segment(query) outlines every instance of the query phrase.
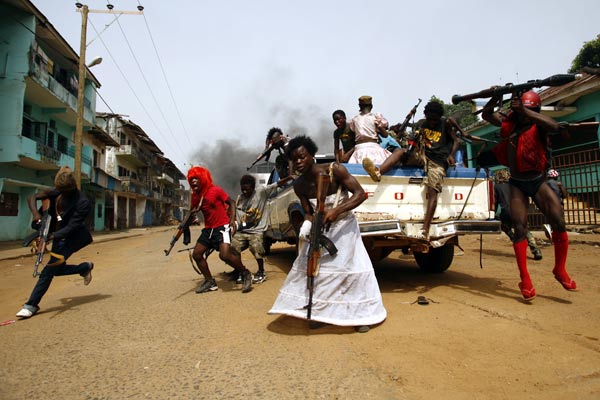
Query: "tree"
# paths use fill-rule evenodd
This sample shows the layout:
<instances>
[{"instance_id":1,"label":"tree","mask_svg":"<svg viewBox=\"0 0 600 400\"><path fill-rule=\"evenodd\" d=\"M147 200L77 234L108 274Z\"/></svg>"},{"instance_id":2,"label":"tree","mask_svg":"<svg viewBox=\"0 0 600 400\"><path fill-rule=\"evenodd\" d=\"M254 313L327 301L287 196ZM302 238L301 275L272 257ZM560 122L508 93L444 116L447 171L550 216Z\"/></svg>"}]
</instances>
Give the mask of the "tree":
<instances>
[{"instance_id":1,"label":"tree","mask_svg":"<svg viewBox=\"0 0 600 400\"><path fill-rule=\"evenodd\" d=\"M596 36L596 39L585 42L578 54L572 62L571 69L567 72L574 73L580 70L585 67L600 68L600 34Z\"/></svg>"},{"instance_id":2,"label":"tree","mask_svg":"<svg viewBox=\"0 0 600 400\"><path fill-rule=\"evenodd\" d=\"M463 101L456 105L452 104L447 104L443 101L435 96L430 97L430 101L434 101L440 103L444 108L444 113L446 116L450 116L454 117L462 128L465 128L470 125L478 121L477 117L473 114L472 103L468 101Z\"/></svg>"}]
</instances>

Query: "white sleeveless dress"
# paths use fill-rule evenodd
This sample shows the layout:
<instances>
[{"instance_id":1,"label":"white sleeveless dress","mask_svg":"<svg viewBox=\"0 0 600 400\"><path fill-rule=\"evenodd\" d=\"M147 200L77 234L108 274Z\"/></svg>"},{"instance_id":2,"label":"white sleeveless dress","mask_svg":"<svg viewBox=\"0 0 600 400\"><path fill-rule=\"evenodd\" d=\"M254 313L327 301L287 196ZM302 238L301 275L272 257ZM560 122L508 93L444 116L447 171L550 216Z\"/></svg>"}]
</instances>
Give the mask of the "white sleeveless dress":
<instances>
[{"instance_id":1,"label":"white sleeveless dress","mask_svg":"<svg viewBox=\"0 0 600 400\"><path fill-rule=\"evenodd\" d=\"M311 320L341 326L357 326L377 324L385 320L387 313L384 307L372 264L361 239L358 224L352 212L347 212L339 217L324 234L334 243L338 250L336 256L331 256L324 248L320 260L320 268L314 282L313 300ZM299 253L271 309L268 314L282 314L304 319L307 318L308 293L306 272L309 244L301 239L298 250ZM326 197L326 209L333 207L336 193ZM348 200L348 191L341 191L340 202ZM312 206L316 208L316 199L311 199Z\"/></svg>"}]
</instances>

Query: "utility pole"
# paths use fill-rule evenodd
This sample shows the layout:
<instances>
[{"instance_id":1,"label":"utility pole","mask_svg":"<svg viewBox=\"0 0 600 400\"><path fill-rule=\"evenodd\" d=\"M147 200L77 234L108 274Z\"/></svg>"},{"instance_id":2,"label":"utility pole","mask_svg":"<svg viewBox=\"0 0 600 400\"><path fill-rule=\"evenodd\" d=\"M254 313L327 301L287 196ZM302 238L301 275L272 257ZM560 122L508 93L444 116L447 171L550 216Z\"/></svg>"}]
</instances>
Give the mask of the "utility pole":
<instances>
[{"instance_id":1,"label":"utility pole","mask_svg":"<svg viewBox=\"0 0 600 400\"><path fill-rule=\"evenodd\" d=\"M74 141L75 150L74 159L74 175L78 188L81 189L82 144L83 128L84 100L84 95L86 72L85 58L86 48L87 22L89 10L87 5L82 5L82 7L77 9L82 13L79 62L78 67L78 86L76 126Z\"/></svg>"},{"instance_id":2,"label":"utility pole","mask_svg":"<svg viewBox=\"0 0 600 400\"><path fill-rule=\"evenodd\" d=\"M76 125L74 139L75 154L74 155L74 175L78 188L81 189L82 146L83 135L84 102L85 98L84 96L86 73L86 66L85 62L86 50L87 22L89 13L128 14L143 14L144 7L140 6L137 7L138 11L125 11L113 10L113 4L107 4L108 10L90 10L87 5L78 2L76 3L77 11L82 13L80 51L78 65L78 83L77 108Z\"/></svg>"}]
</instances>

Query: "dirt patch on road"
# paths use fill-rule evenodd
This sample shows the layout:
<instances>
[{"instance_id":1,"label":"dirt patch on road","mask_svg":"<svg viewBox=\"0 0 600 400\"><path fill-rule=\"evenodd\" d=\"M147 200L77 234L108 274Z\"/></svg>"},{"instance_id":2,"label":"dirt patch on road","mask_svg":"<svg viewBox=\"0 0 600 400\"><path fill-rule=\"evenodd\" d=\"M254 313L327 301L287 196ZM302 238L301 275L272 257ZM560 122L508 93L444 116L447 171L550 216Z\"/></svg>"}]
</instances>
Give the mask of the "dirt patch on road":
<instances>
[{"instance_id":1,"label":"dirt patch on road","mask_svg":"<svg viewBox=\"0 0 600 400\"><path fill-rule=\"evenodd\" d=\"M582 290L568 293L552 278L553 247L542 244L543 260L528 262L538 297L531 305L522 301L518 288L518 274L510 242L503 236L486 236L481 269L478 237L460 238L465 254L456 256L450 269L444 274L423 274L410 256L395 252L375 267L388 315L387 321L362 335L349 328L330 326L310 331L305 321L267 314L294 258L293 246L275 245L267 263L268 280L247 294L217 273L229 270L214 254L208 259L221 290L198 295L193 290L202 280L192 271L186 252L163 256L162 247L170 240L171 232L160 232L115 242L94 244L76 255L78 260L94 259L94 281L86 287L79 276L57 277L41 304L41 313L31 319L0 327L0 399L44 398L77 399L253 398L396 399L509 399L596 399L600 397L600 249L594 235L571 235L568 269ZM0 321L11 320L32 289L31 258L0 261ZM257 267L249 252L244 252L244 262L253 270ZM429 299L427 306L416 303L418 295Z\"/></svg>"}]
</instances>

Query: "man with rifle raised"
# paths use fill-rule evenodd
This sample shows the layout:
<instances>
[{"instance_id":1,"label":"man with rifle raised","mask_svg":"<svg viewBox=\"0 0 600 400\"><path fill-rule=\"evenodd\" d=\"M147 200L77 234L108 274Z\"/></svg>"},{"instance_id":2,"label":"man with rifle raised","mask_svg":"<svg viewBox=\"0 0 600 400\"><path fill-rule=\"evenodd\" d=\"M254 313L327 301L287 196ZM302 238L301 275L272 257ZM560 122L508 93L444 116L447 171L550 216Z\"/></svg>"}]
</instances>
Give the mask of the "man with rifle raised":
<instances>
[{"instance_id":1,"label":"man with rifle raised","mask_svg":"<svg viewBox=\"0 0 600 400\"><path fill-rule=\"evenodd\" d=\"M33 217L32 228L37 229L43 229L43 219L37 207L37 200L45 201L49 199L49 205L44 212L51 221L49 231L37 240L52 240L52 247L48 264L44 267L30 296L16 316L23 318L28 318L39 312L39 304L42 298L49 288L54 276L58 276L78 274L84 278L83 284L88 285L93 277L91 273L94 266L92 262L85 262L75 265L67 263L68 258L74 253L92 242L92 237L85 223L85 219L91 211L90 201L78 188L70 168L62 166L56 174L54 182L55 187L30 196L27 201ZM45 243L38 243L38 251L40 259L45 249ZM36 268L40 262L36 260Z\"/></svg>"},{"instance_id":2,"label":"man with rifle raised","mask_svg":"<svg viewBox=\"0 0 600 400\"><path fill-rule=\"evenodd\" d=\"M554 246L555 260L553 272L555 278L566 290L573 291L577 290L576 282L571 279L566 270L566 262L569 242L560 201L546 181L545 172L549 166L547 142L549 133L558 132L560 128L559 124L551 118L540 113L542 103L539 95L535 91L514 92L510 102L510 111L506 114L493 111L494 106L500 102L504 93L495 86L490 91L491 98L483 109L482 118L492 124L500 127L501 142L490 151L497 163L509 167L511 177L509 181L511 214L514 231L513 246L521 280L519 287L524 300L530 301L537 297L527 267L527 208L530 197L547 218L552 228L552 241Z\"/></svg>"},{"instance_id":3,"label":"man with rifle raised","mask_svg":"<svg viewBox=\"0 0 600 400\"><path fill-rule=\"evenodd\" d=\"M358 332L368 332L369 327L385 320L386 313L370 259L362 242L357 221L352 211L366 199L366 194L355 178L340 163L316 164L314 157L318 149L313 140L305 136L298 136L289 141L287 152L296 172L300 175L294 184L294 191L299 198L305 214L305 220L299 233L298 255L269 313L287 315L311 321L311 328L323 323L344 326L356 327Z\"/></svg>"}]
</instances>

